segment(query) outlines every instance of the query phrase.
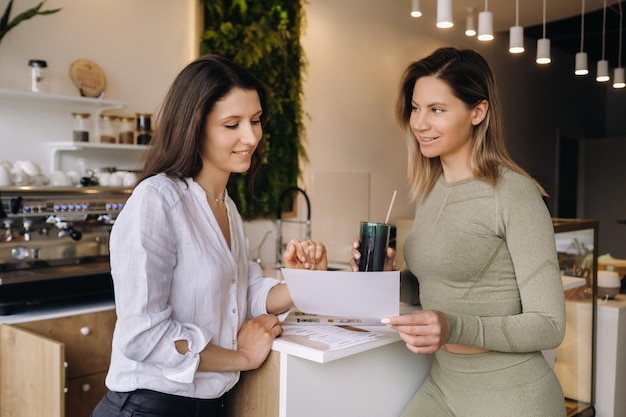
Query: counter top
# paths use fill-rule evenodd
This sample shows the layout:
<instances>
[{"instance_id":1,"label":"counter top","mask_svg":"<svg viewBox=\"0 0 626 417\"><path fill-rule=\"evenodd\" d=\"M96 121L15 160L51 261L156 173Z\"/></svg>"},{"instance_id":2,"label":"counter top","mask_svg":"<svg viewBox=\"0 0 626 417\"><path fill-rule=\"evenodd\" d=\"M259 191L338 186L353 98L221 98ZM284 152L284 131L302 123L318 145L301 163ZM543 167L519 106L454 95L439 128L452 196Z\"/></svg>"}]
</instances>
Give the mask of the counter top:
<instances>
[{"instance_id":1,"label":"counter top","mask_svg":"<svg viewBox=\"0 0 626 417\"><path fill-rule=\"evenodd\" d=\"M12 324L29 322L75 315L84 314L114 309L115 305L113 300L102 300L98 301L90 300L82 302L76 302L69 304L63 304L53 305L47 304L29 307L28 311L19 311L14 314L4 315L0 315L0 323L8 324Z\"/></svg>"}]
</instances>

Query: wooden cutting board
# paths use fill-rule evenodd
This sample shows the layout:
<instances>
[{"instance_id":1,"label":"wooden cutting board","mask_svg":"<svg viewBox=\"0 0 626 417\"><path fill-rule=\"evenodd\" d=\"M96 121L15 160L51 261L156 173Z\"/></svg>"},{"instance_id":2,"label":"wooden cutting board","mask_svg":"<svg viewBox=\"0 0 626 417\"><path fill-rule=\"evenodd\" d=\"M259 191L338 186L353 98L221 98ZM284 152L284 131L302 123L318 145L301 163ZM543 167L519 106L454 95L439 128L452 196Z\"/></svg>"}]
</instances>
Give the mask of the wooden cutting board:
<instances>
[{"instance_id":1,"label":"wooden cutting board","mask_svg":"<svg viewBox=\"0 0 626 417\"><path fill-rule=\"evenodd\" d=\"M103 70L95 62L85 59L77 59L70 66L70 76L75 86L79 89L81 96L90 97L99 97L104 93L106 86L106 78Z\"/></svg>"}]
</instances>

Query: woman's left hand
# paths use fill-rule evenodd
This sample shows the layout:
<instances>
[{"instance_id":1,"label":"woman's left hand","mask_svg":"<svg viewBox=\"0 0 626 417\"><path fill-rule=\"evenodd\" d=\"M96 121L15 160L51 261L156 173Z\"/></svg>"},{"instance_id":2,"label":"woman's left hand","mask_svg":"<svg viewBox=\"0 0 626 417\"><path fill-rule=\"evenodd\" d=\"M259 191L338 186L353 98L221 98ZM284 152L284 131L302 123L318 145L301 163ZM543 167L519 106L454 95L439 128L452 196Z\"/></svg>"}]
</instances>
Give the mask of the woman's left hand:
<instances>
[{"instance_id":1,"label":"woman's left hand","mask_svg":"<svg viewBox=\"0 0 626 417\"><path fill-rule=\"evenodd\" d=\"M287 244L285 251L283 253L283 263L286 268L318 270L327 270L327 252L324 243L309 240L291 239Z\"/></svg>"},{"instance_id":2,"label":"woman's left hand","mask_svg":"<svg viewBox=\"0 0 626 417\"><path fill-rule=\"evenodd\" d=\"M424 354L435 353L441 346L445 344L450 331L448 318L446 314L442 312L433 310L419 310L408 314L386 318L381 321L398 331L401 338L406 344L409 350L417 354Z\"/></svg>"}]
</instances>

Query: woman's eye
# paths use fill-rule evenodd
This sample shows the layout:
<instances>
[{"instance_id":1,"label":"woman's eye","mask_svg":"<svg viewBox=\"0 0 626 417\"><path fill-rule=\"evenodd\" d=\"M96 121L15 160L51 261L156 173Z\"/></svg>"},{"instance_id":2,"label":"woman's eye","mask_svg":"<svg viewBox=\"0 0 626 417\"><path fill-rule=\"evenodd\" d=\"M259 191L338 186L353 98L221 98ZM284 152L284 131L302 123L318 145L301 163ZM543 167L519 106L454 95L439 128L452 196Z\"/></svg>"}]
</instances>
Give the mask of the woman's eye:
<instances>
[{"instance_id":1,"label":"woman's eye","mask_svg":"<svg viewBox=\"0 0 626 417\"><path fill-rule=\"evenodd\" d=\"M411 106L411 110L412 112L416 112L419 111L418 107L414 106Z\"/></svg>"},{"instance_id":2,"label":"woman's eye","mask_svg":"<svg viewBox=\"0 0 626 417\"><path fill-rule=\"evenodd\" d=\"M253 120L250 122L254 125L257 125L261 123L261 121L259 120Z\"/></svg>"},{"instance_id":3,"label":"woman's eye","mask_svg":"<svg viewBox=\"0 0 626 417\"><path fill-rule=\"evenodd\" d=\"M231 125L226 125L224 126L228 129L236 129L238 126L238 124L233 124Z\"/></svg>"},{"instance_id":4,"label":"woman's eye","mask_svg":"<svg viewBox=\"0 0 626 417\"><path fill-rule=\"evenodd\" d=\"M433 113L438 114L440 114L444 112L444 110L440 108L434 108L432 109Z\"/></svg>"}]
</instances>

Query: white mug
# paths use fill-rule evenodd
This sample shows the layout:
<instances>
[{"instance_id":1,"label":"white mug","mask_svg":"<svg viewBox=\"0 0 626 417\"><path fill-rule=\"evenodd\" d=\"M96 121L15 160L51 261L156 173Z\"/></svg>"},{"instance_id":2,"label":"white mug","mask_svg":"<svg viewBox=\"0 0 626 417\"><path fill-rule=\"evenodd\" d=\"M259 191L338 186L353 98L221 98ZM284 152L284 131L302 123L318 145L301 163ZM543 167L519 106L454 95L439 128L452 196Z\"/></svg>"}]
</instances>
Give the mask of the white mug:
<instances>
[{"instance_id":1,"label":"white mug","mask_svg":"<svg viewBox=\"0 0 626 417\"><path fill-rule=\"evenodd\" d=\"M124 176L123 177L123 186L126 187L132 187L136 184L137 180L137 177L135 173L131 172L125 172Z\"/></svg>"},{"instance_id":2,"label":"white mug","mask_svg":"<svg viewBox=\"0 0 626 417\"><path fill-rule=\"evenodd\" d=\"M55 186L68 186L72 185L72 181L71 179L65 172L61 171L53 171L49 176L50 181L50 185Z\"/></svg>"},{"instance_id":3,"label":"white mug","mask_svg":"<svg viewBox=\"0 0 626 417\"><path fill-rule=\"evenodd\" d=\"M30 183L30 176L25 172L21 169L17 167L14 167L10 172L11 180L14 186L22 186L29 185Z\"/></svg>"},{"instance_id":4,"label":"white mug","mask_svg":"<svg viewBox=\"0 0 626 417\"><path fill-rule=\"evenodd\" d=\"M39 166L34 161L30 160L22 160L18 161L15 161L13 165L16 166L26 173L28 176L33 177L37 176L37 175L41 174L41 170Z\"/></svg>"},{"instance_id":5,"label":"white mug","mask_svg":"<svg viewBox=\"0 0 626 417\"><path fill-rule=\"evenodd\" d=\"M11 186L12 184L11 176L10 172L4 165L0 164L0 186Z\"/></svg>"},{"instance_id":6,"label":"white mug","mask_svg":"<svg viewBox=\"0 0 626 417\"><path fill-rule=\"evenodd\" d=\"M117 187L122 186L123 182L123 174L120 170L115 172L111 173L108 183L109 186Z\"/></svg>"}]
</instances>

